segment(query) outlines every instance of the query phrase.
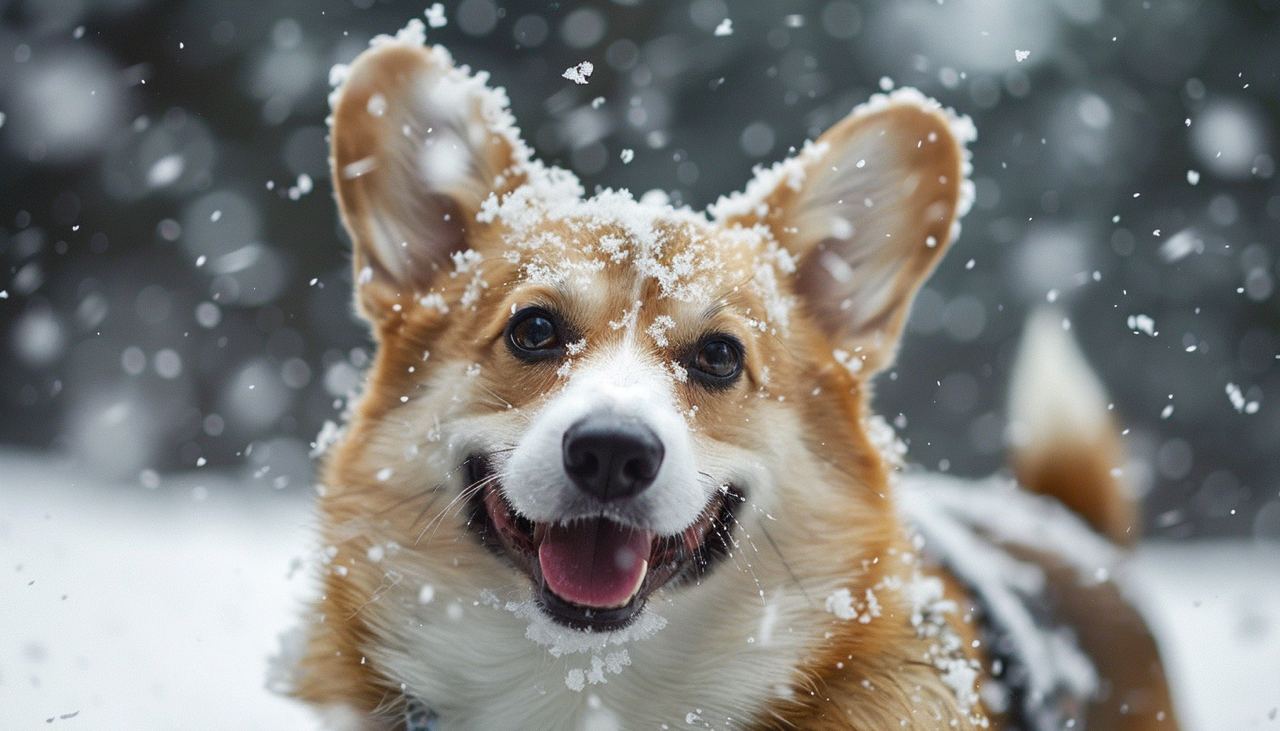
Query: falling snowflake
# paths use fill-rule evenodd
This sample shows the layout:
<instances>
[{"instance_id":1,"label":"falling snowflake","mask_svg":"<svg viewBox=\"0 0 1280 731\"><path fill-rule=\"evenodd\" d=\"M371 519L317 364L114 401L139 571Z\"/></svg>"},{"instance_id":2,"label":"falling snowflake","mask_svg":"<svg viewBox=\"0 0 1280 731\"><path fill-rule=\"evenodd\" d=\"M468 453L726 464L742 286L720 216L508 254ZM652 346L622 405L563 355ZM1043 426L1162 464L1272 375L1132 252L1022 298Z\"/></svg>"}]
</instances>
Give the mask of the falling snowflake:
<instances>
[{"instance_id":1,"label":"falling snowflake","mask_svg":"<svg viewBox=\"0 0 1280 731\"><path fill-rule=\"evenodd\" d=\"M147 184L154 188L164 187L173 183L181 176L185 168L185 160L180 154L169 154L157 160L150 168L147 174Z\"/></svg>"},{"instance_id":2,"label":"falling snowflake","mask_svg":"<svg viewBox=\"0 0 1280 731\"><path fill-rule=\"evenodd\" d=\"M433 29L443 27L448 23L444 13L444 6L440 3L434 3L424 11L428 26Z\"/></svg>"},{"instance_id":3,"label":"falling snowflake","mask_svg":"<svg viewBox=\"0 0 1280 731\"><path fill-rule=\"evenodd\" d=\"M586 85L595 68L592 62L588 61L584 61L576 65L567 69L562 73L562 77L580 85Z\"/></svg>"},{"instance_id":4,"label":"falling snowflake","mask_svg":"<svg viewBox=\"0 0 1280 731\"><path fill-rule=\"evenodd\" d=\"M1257 400L1247 400L1240 386L1234 383L1228 383L1224 389L1233 407L1237 413L1254 414L1258 412L1260 405Z\"/></svg>"},{"instance_id":5,"label":"falling snowflake","mask_svg":"<svg viewBox=\"0 0 1280 731\"><path fill-rule=\"evenodd\" d=\"M297 178L296 183L287 190L287 195L290 200L296 201L308 194L314 189L314 183L311 177L305 173L301 173Z\"/></svg>"},{"instance_id":6,"label":"falling snowflake","mask_svg":"<svg viewBox=\"0 0 1280 731\"><path fill-rule=\"evenodd\" d=\"M1153 337L1158 336L1158 331L1155 330L1155 323L1153 318L1144 314L1138 314L1127 317L1127 326L1136 333L1141 333Z\"/></svg>"}]
</instances>

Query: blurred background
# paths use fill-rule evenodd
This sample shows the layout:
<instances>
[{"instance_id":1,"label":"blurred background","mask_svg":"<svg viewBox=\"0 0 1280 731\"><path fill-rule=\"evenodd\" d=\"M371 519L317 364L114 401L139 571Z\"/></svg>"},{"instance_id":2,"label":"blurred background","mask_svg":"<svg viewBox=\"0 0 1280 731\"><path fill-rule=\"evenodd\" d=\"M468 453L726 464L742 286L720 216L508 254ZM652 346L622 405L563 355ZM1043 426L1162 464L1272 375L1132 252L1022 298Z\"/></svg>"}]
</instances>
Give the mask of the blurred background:
<instances>
[{"instance_id":1,"label":"blurred background","mask_svg":"<svg viewBox=\"0 0 1280 731\"><path fill-rule=\"evenodd\" d=\"M588 185L663 190L697 209L746 183L753 166L778 160L881 89L913 85L974 118L976 203L957 245L918 299L897 368L879 377L877 405L910 444L910 459L930 469L977 476L1003 467L1004 393L1021 326L1032 307L1057 305L1110 389L1132 455L1127 474L1145 495L1147 534L1127 582L1159 637L1187 729L1277 728L1276 668L1280 666L1280 262L1280 0L940 0L773 2L618 0L577 3L446 0L426 19L422 0L0 0L0 628L0 727L310 728L316 720L304 709L264 690L264 668L315 587L311 444L327 422L338 422L372 357L369 336L350 308L349 244L337 221L325 157L329 69L413 18L433 21L428 36L508 90L526 137L546 160L573 169ZM585 60L595 67L586 86L560 74Z\"/></svg>"},{"instance_id":2,"label":"blurred background","mask_svg":"<svg viewBox=\"0 0 1280 731\"><path fill-rule=\"evenodd\" d=\"M1020 327L1033 305L1056 302L1112 392L1134 458L1128 473L1145 492L1149 535L1280 538L1280 186L1275 169L1280 130L1280 0L939 0L730 3L720 0L578 2L449 1L428 36L508 90L526 136L545 159L578 172L587 185L670 190L677 200L699 208L745 183L754 165L776 161L883 87L912 85L973 117L981 136L973 150L977 199L959 241L918 300L897 369L880 378L878 409L895 420L921 465L960 474L982 474L1002 466L1003 394ZM353 58L371 37L422 16L426 3L376 0L0 0L0 421L4 451L67 458L108 483L162 491L181 472L242 473L223 488L311 494L310 443L326 420L338 420L371 355L367 330L351 315L348 242L338 226L326 164L328 69ZM596 66L587 86L574 85L560 73L583 60Z\"/></svg>"}]
</instances>

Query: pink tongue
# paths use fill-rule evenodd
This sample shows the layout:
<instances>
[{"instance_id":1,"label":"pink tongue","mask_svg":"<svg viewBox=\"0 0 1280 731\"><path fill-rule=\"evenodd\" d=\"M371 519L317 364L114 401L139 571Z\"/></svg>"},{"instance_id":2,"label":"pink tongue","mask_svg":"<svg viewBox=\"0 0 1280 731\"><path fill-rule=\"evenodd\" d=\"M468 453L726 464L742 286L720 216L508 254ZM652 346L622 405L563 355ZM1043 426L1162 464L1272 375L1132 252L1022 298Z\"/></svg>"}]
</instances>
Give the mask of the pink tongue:
<instances>
[{"instance_id":1,"label":"pink tongue","mask_svg":"<svg viewBox=\"0 0 1280 731\"><path fill-rule=\"evenodd\" d=\"M597 608L610 608L626 605L647 571L647 563L654 534L649 531L623 526L603 518L583 522L579 521L570 526L552 526L547 529L538 550L541 572L549 588L559 597L575 604Z\"/></svg>"}]
</instances>

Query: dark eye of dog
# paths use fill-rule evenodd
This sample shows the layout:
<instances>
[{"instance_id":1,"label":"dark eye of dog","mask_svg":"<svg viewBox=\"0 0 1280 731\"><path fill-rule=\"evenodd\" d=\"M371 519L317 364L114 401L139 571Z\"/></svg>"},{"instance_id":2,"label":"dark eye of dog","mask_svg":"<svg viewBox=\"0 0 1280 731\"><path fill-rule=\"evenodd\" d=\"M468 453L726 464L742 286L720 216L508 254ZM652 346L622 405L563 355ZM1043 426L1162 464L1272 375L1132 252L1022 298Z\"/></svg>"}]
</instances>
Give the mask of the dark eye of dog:
<instances>
[{"instance_id":1,"label":"dark eye of dog","mask_svg":"<svg viewBox=\"0 0 1280 731\"><path fill-rule=\"evenodd\" d=\"M509 322L507 328L507 339L514 354L523 359L539 359L559 355L562 346L560 330L554 317L549 313L539 308L527 308L516 313Z\"/></svg>"},{"instance_id":2,"label":"dark eye of dog","mask_svg":"<svg viewBox=\"0 0 1280 731\"><path fill-rule=\"evenodd\" d=\"M706 385L713 387L726 387L732 384L742 373L743 350L742 345L735 339L729 336L717 335L706 338L698 345L691 364L690 373Z\"/></svg>"}]
</instances>

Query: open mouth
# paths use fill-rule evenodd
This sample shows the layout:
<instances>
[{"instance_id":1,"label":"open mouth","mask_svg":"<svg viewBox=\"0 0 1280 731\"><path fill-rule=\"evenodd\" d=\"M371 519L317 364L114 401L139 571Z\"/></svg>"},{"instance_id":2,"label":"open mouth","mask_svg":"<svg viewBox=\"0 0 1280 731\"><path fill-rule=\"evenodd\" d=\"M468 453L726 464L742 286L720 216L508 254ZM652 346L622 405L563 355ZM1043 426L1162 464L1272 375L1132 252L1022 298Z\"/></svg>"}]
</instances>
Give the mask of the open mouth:
<instances>
[{"instance_id":1,"label":"open mouth","mask_svg":"<svg viewBox=\"0 0 1280 731\"><path fill-rule=\"evenodd\" d=\"M517 514L502 494L501 487L488 461L474 456L467 461L468 483L486 485L473 496L470 525L484 543L529 575L538 601L549 617L571 628L598 631L619 630L635 620L652 592L669 584L698 579L713 565L729 554L734 511L744 498L732 485L716 493L696 521L677 535L664 536L602 516L574 519L563 524L537 523Z\"/></svg>"}]
</instances>

